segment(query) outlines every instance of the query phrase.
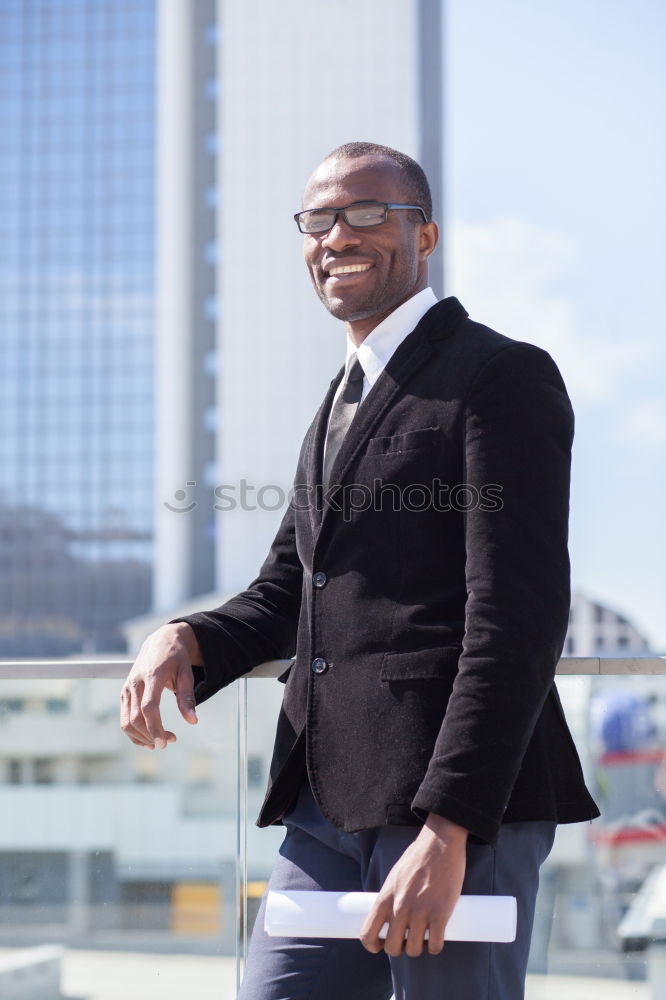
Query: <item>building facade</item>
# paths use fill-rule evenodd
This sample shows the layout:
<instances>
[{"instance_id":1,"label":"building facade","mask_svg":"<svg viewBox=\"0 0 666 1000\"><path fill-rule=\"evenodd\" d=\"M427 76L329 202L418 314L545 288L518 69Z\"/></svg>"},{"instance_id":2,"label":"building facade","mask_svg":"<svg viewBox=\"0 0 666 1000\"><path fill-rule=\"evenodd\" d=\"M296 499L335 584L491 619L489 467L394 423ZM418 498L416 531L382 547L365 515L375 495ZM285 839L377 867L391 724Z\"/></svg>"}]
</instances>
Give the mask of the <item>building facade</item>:
<instances>
[{"instance_id":1,"label":"building facade","mask_svg":"<svg viewBox=\"0 0 666 1000\"><path fill-rule=\"evenodd\" d=\"M0 348L0 565L0 656L58 655L83 650L124 648L118 624L129 615L150 605L153 516L154 77L155 13L152 0L112 0L106 4L72 0L5 0L0 6Z\"/></svg>"},{"instance_id":2,"label":"building facade","mask_svg":"<svg viewBox=\"0 0 666 1000\"><path fill-rule=\"evenodd\" d=\"M207 140L217 151L215 251L217 282L211 309L217 320L216 337L192 351L197 338L190 320L198 304L192 277L202 269L200 246L171 236L191 231L200 207L200 192L190 183L200 142L187 144L193 129L190 103L174 98L194 90L199 36L192 30L191 6L176 0L160 0L164 29L159 49L167 61L158 74L159 139L158 265L158 479L156 497L155 608L166 614L194 594L213 587L192 588L200 544L216 555L215 589L227 593L244 587L257 572L284 512L302 436L345 355L344 327L325 313L310 284L301 256L302 240L293 221L307 177L330 150L347 141L365 139L395 146L421 160L432 182L436 216L441 219L443 139L441 3L437 0L298 0L219 3L216 38L216 130ZM214 455L202 471L192 460L209 428L214 428ZM442 293L442 257L432 261L431 279L436 292ZM211 407L197 414L198 399Z\"/></svg>"},{"instance_id":3,"label":"building facade","mask_svg":"<svg viewBox=\"0 0 666 1000\"><path fill-rule=\"evenodd\" d=\"M572 595L568 629L563 656L615 656L647 656L651 654L650 643L643 633L622 614L576 590Z\"/></svg>"}]
</instances>

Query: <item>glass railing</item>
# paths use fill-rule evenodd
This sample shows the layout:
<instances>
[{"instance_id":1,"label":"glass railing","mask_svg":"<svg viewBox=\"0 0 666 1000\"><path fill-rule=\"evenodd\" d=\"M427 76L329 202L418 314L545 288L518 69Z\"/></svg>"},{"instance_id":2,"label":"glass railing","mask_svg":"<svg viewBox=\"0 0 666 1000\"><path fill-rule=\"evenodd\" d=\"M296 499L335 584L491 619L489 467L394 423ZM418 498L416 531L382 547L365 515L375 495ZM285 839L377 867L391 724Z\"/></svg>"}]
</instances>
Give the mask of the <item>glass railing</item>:
<instances>
[{"instance_id":1,"label":"glass railing","mask_svg":"<svg viewBox=\"0 0 666 1000\"><path fill-rule=\"evenodd\" d=\"M282 685L255 680L274 677L285 669L283 662L264 665L199 709L200 725L191 727L181 720L167 691L163 709L166 725L178 734L178 743L153 753L136 749L118 729L118 692L131 660L0 661L0 996L47 1000L49 978L61 977L63 997L112 1000L130 995L166 1000L192 990L200 999L233 997L242 975L248 937L282 833L279 828L258 831L252 823L263 797ZM663 954L639 904L666 861L666 658L610 659L562 659L557 682L590 785L603 812L596 823L560 827L552 854L543 869L530 961L527 1000L584 996L586 1000L657 997L651 984ZM14 994L6 984L21 981L23 992ZM643 912L658 905L649 899Z\"/></svg>"}]
</instances>

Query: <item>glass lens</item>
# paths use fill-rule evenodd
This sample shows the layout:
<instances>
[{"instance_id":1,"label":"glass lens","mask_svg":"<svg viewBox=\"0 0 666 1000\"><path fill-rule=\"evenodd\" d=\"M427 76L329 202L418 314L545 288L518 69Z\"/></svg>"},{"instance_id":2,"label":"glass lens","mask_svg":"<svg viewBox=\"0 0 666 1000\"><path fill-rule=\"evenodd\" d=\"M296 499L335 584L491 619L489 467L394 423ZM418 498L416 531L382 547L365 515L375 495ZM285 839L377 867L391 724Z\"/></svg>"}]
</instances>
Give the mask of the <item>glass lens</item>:
<instances>
[{"instance_id":1,"label":"glass lens","mask_svg":"<svg viewBox=\"0 0 666 1000\"><path fill-rule=\"evenodd\" d=\"M349 224L355 227L366 227L380 224L385 220L386 214L386 209L384 204L379 204L371 202L355 204L347 208L345 213Z\"/></svg>"},{"instance_id":2,"label":"glass lens","mask_svg":"<svg viewBox=\"0 0 666 1000\"><path fill-rule=\"evenodd\" d=\"M299 216L301 232L309 233L323 232L331 228L333 224L335 215L333 211L325 209L319 210L311 210L303 212Z\"/></svg>"}]
</instances>

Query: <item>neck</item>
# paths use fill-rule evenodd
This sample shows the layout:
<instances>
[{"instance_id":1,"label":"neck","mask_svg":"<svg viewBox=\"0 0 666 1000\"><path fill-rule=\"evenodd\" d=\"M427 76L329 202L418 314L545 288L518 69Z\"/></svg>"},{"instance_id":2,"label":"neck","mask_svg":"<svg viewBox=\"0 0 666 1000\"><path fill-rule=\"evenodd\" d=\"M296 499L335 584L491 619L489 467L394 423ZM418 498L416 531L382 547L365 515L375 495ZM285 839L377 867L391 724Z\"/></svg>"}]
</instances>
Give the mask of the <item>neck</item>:
<instances>
[{"instance_id":1,"label":"neck","mask_svg":"<svg viewBox=\"0 0 666 1000\"><path fill-rule=\"evenodd\" d=\"M413 297L421 291L428 287L428 280L426 274L423 279L405 296L386 310L358 320L345 322L345 325L348 335L356 347L359 347L371 332L385 319L400 306Z\"/></svg>"}]
</instances>

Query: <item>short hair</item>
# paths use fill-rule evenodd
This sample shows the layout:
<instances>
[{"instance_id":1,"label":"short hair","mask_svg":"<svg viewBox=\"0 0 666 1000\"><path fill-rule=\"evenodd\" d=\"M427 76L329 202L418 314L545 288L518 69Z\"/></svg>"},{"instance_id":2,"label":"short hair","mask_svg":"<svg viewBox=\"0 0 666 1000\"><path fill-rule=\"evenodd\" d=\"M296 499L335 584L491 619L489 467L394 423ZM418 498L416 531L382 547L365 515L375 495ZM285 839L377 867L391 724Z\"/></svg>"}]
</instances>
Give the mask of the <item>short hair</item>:
<instances>
[{"instance_id":1,"label":"short hair","mask_svg":"<svg viewBox=\"0 0 666 1000\"><path fill-rule=\"evenodd\" d=\"M422 207L429 222L432 218L432 198L428 180L421 166L412 158L406 154L393 148L379 144L365 141L353 141L341 145L332 151L325 159L359 158L368 155L380 156L391 160L397 164L403 172L405 179L406 194L413 203Z\"/></svg>"}]
</instances>

